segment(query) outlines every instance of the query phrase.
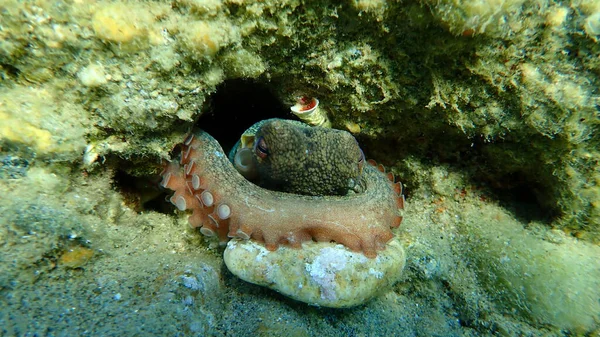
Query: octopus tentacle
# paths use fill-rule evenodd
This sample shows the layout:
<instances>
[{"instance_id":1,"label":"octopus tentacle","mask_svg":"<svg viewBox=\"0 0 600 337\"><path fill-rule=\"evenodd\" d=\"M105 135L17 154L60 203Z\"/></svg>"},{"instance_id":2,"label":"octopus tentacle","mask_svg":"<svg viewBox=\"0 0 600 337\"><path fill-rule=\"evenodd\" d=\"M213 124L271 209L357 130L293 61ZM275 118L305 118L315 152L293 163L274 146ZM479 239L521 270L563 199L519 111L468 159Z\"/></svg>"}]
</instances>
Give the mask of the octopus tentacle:
<instances>
[{"instance_id":1,"label":"octopus tentacle","mask_svg":"<svg viewBox=\"0 0 600 337\"><path fill-rule=\"evenodd\" d=\"M182 146L180 163L171 162L164 171L161 186L176 191L169 200L179 209L192 210L189 220L191 227L199 227L202 234L209 236L217 236L223 243L232 238L261 241L268 250L275 250L282 244L300 248L301 243L310 240L339 242L354 251L361 251L369 258L377 257L377 251L382 250L393 236L390 228L399 227L402 218L397 211L405 206L401 184L394 182L393 174L386 174L383 166L369 160L363 172L367 187L364 192L343 196L308 196L268 190L253 184L243 177L229 161L217 141L204 131L200 130L186 138Z\"/></svg>"}]
</instances>

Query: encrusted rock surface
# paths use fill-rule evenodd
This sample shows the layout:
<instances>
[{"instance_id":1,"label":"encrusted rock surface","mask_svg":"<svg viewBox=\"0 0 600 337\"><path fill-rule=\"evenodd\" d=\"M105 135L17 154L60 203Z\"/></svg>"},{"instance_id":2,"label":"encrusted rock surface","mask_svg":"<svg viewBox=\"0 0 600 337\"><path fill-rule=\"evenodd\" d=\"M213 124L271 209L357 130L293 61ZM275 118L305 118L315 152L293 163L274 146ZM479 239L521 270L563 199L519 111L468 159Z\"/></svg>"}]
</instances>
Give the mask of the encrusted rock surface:
<instances>
[{"instance_id":1,"label":"encrusted rock surface","mask_svg":"<svg viewBox=\"0 0 600 337\"><path fill-rule=\"evenodd\" d=\"M292 298L312 305L339 308L356 306L366 302L387 289L401 278L406 259L403 247L398 240L392 239L384 251L379 252L377 258L369 259L360 252L353 252L341 245L332 243L314 242L305 243L302 250L285 247L281 247L276 251L270 252L262 245L253 241L230 240L224 254L225 263L231 272L245 281L270 288Z\"/></svg>"},{"instance_id":2,"label":"encrusted rock surface","mask_svg":"<svg viewBox=\"0 0 600 337\"><path fill-rule=\"evenodd\" d=\"M600 128L598 121L600 70L600 0L482 0L332 1L264 0L90 1L4 0L0 6L0 193L0 332L1 336L64 335L338 336L342 334L362 336L529 336L598 335L600 324ZM160 172L160 164L193 126L208 129L204 117L216 116L227 123L214 124L236 136L248 126L230 122L245 117L260 119L283 116L269 113L293 104L297 93L317 97L335 128L349 129L359 140L367 156L379 160L405 183L411 207L396 233L408 254L402 282L380 297L352 310L323 310L304 305L293 306L259 286L253 291L220 269L222 251L187 227L187 215L146 202L153 190L142 190L150 175ZM60 263L61 256L80 247L94 250L94 257L75 269ZM190 277L223 284L207 291L188 282ZM205 262L219 275L204 271Z\"/></svg>"}]
</instances>

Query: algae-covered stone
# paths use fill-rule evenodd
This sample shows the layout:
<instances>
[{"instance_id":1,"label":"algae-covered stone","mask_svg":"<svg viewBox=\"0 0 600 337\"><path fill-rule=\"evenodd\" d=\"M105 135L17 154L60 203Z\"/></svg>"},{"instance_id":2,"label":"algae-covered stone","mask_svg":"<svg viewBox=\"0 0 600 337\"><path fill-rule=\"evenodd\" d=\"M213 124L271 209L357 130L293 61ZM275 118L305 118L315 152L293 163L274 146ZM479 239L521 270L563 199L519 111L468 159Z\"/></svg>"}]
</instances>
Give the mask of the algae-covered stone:
<instances>
[{"instance_id":1,"label":"algae-covered stone","mask_svg":"<svg viewBox=\"0 0 600 337\"><path fill-rule=\"evenodd\" d=\"M387 289L399 280L406 260L403 248L398 240L393 239L384 251L379 252L377 258L369 259L359 252L353 252L341 245L333 243L315 242L305 243L301 249L282 247L272 253L258 242L230 240L224 254L225 263L231 272L245 281L270 288L292 298L312 305L339 308L356 306L366 302Z\"/></svg>"}]
</instances>

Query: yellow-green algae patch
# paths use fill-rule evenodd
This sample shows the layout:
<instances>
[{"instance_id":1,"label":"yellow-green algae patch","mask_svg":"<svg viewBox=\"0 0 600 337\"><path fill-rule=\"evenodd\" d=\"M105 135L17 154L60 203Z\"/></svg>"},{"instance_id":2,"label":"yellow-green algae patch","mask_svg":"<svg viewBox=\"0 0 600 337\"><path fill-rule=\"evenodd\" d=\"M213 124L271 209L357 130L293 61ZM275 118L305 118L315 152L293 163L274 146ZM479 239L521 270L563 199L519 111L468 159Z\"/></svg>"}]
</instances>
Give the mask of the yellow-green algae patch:
<instances>
[{"instance_id":1,"label":"yellow-green algae patch","mask_svg":"<svg viewBox=\"0 0 600 337\"><path fill-rule=\"evenodd\" d=\"M85 143L84 135L86 131L84 124L90 123L82 119L85 115L79 105L61 100L61 96L56 94L55 87L48 85L34 87L16 86L11 88L7 87L0 88L0 142L8 142L30 146L33 152L47 157L75 159L83 150Z\"/></svg>"},{"instance_id":2,"label":"yellow-green algae patch","mask_svg":"<svg viewBox=\"0 0 600 337\"><path fill-rule=\"evenodd\" d=\"M549 231L542 225L534 221L525 224L504 208L488 200L487 192L471 185L461 173L443 167L430 167L412 162L414 172L418 174L419 188L413 191L412 207L407 210L401 236L408 240L407 251L410 266L411 258L425 260L412 264L427 279L438 277L446 278L453 288L468 292L474 282L484 287L488 295L474 300L482 304L489 300L497 306L497 310L509 315L520 315L540 324L551 324L575 331L593 330L600 315L600 249L597 245L575 239L558 230ZM466 299L473 295L463 294Z\"/></svg>"},{"instance_id":3,"label":"yellow-green algae patch","mask_svg":"<svg viewBox=\"0 0 600 337\"><path fill-rule=\"evenodd\" d=\"M540 224L530 223L527 230L510 214L494 206L481 203L466 208L458 215L465 220L460 231L470 243L472 249L467 250L469 256L476 264L481 278L503 309L509 311L515 308L524 315L528 316L541 323L560 322L560 326L577 331L586 331L594 327L600 315L600 247L567 236L561 231L545 231Z\"/></svg>"},{"instance_id":4,"label":"yellow-green algae patch","mask_svg":"<svg viewBox=\"0 0 600 337\"><path fill-rule=\"evenodd\" d=\"M479 33L496 34L502 34L512 29L511 25L516 25L520 24L520 13L525 0L474 0L470 1L452 0L433 1L425 0L424 3L432 5L434 13L448 28L452 32L456 34L471 35Z\"/></svg>"}]
</instances>

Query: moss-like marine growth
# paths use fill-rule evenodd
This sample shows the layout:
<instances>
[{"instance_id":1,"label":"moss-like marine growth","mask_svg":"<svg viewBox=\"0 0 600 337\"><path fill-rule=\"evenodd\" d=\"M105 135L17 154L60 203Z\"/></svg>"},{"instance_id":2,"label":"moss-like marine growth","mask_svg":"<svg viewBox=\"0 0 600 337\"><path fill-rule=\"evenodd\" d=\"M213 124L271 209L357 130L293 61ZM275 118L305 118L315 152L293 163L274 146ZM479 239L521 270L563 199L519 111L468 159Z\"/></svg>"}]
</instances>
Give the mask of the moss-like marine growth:
<instances>
[{"instance_id":1,"label":"moss-like marine growth","mask_svg":"<svg viewBox=\"0 0 600 337\"><path fill-rule=\"evenodd\" d=\"M584 300L572 311L582 318L547 307L569 291L559 282L588 292L593 300L598 292L589 288L592 269L580 278L547 272L554 267L540 252L546 245L517 230L531 222L544 233L559 230L575 238L548 249L564 265L580 263L563 254L581 254L584 262L600 239L600 197L598 95L600 64L600 6L597 0L538 1L534 0L411 0L407 1L357 0L345 3L289 0L176 0L166 3L151 1L7 1L1 5L0 56L0 177L5 187L28 196L28 171L42 168L63 174L72 189L92 198L79 204L66 204L58 217L66 229L81 213L107 228L99 218L107 214L128 214L123 218L115 216L110 224L148 223L150 217L164 226L179 224L181 219L152 212L169 212L156 200L150 209L136 202L140 215L128 208L130 200L144 200L154 192L139 192L136 198L126 197L143 180L158 172L191 126L205 127L214 112L222 115L218 129L237 130L240 119L282 117L281 105L292 104L298 94L317 98L335 127L353 132L368 156L384 163L401 176L416 214L408 215L399 235L421 232L419 247L432 247L424 260L441 263L414 262L412 282L419 295L407 295L400 289L366 310L381 333L400 331L378 308L384 307L399 315L406 311L424 317L416 307L435 309L436 328L426 328L407 318L401 331L448 335L467 328L487 333L538 333L544 329L534 325L542 321L552 333L564 328L577 332L598 329L592 311L597 308ZM500 204L515 215L513 224L495 231L476 221L452 222L446 203L462 193L465 184L489 191L483 202ZM547 285L557 285L560 294L544 301L533 288L541 278L523 279L525 290L511 289L515 273L535 270L547 276ZM461 228L461 235L476 239L472 245L447 243L421 229L447 223ZM500 249L494 237L520 241L511 247L513 256L529 257L536 263L531 268L520 263L496 264ZM279 101L271 106L233 89L244 85L265 88ZM190 332L211 331L220 323L207 318L205 323L189 326ZM340 324L359 333L371 330L351 322L352 313ZM231 95L223 100L239 104L225 112L216 88ZM449 324L451 308L459 308L463 326ZM114 196L105 210L103 201L111 187L123 194L122 200ZM171 251L192 250L184 241ZM461 277L451 275L451 265L463 270ZM504 297L492 298L493 292L509 289ZM104 187L79 179L86 174ZM17 236L2 236L4 242L12 244ZM48 198L61 196L62 191L49 191ZM525 241L537 247L530 253ZM474 266L461 262L466 255ZM13 208L25 203L5 204ZM244 332L246 324L235 325Z\"/></svg>"}]
</instances>

